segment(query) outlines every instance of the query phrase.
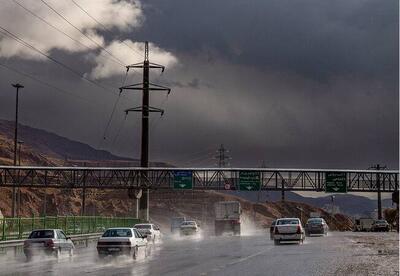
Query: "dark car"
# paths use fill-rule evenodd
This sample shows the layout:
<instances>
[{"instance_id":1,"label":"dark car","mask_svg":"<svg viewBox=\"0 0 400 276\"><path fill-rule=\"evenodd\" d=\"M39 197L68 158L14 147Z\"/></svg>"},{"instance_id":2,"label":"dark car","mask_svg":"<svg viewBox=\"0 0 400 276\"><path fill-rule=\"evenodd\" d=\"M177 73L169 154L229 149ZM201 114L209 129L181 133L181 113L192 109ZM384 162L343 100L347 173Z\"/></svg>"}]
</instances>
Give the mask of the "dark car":
<instances>
[{"instance_id":1,"label":"dark car","mask_svg":"<svg viewBox=\"0 0 400 276\"><path fill-rule=\"evenodd\" d=\"M270 228L270 239L273 240L274 239L273 234L274 236L274 229L276 222L276 220L275 220L273 221L272 222Z\"/></svg>"},{"instance_id":2,"label":"dark car","mask_svg":"<svg viewBox=\"0 0 400 276\"><path fill-rule=\"evenodd\" d=\"M389 230L389 225L387 221L385 220L375 220L372 225L371 227L371 231L380 232L380 231L384 231L388 232Z\"/></svg>"},{"instance_id":3,"label":"dark car","mask_svg":"<svg viewBox=\"0 0 400 276\"><path fill-rule=\"evenodd\" d=\"M74 249L74 245L70 238L67 237L62 230L58 229L41 229L39 230L33 230L27 239L25 240L23 249L27 260L31 259L33 255L39 254L43 253L47 255L53 255L58 258L62 252L68 252L72 257Z\"/></svg>"},{"instance_id":4,"label":"dark car","mask_svg":"<svg viewBox=\"0 0 400 276\"><path fill-rule=\"evenodd\" d=\"M314 234L326 235L328 232L329 228L327 224L323 218L309 218L305 226L305 231L307 236L311 236L309 235Z\"/></svg>"}]
</instances>

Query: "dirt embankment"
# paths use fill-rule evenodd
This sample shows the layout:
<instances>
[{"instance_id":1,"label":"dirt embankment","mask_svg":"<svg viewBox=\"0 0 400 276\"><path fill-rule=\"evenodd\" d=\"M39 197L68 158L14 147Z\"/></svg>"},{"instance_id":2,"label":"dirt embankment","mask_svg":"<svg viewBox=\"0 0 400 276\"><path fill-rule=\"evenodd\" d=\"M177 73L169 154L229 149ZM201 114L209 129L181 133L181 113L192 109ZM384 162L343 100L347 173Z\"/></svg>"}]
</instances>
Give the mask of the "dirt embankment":
<instances>
[{"instance_id":1,"label":"dirt embankment","mask_svg":"<svg viewBox=\"0 0 400 276\"><path fill-rule=\"evenodd\" d=\"M276 202L257 204L244 200L238 197L212 191L154 191L151 195L151 200L150 204L151 208L150 214L152 219L156 222L165 226L169 226L169 217L182 216L195 219L203 225L212 227L214 219L214 203L220 201L227 201L236 200L240 202L245 220L249 220L257 227L263 228L268 227L274 219L284 217L299 217L304 222L309 218L311 212L319 212L329 225L331 230L336 230L343 231L352 229L352 222L350 218L341 214L332 215L319 208L314 207L306 204L295 202Z\"/></svg>"},{"instance_id":2,"label":"dirt embankment","mask_svg":"<svg viewBox=\"0 0 400 276\"><path fill-rule=\"evenodd\" d=\"M332 216L323 210L306 204L294 202L275 202L256 204L242 199L238 197L212 191L157 191L151 191L150 198L150 214L151 220L169 229L170 217L182 216L196 220L204 227L212 227L214 223L214 203L220 201L230 201L235 200L241 203L243 219L262 229L268 227L274 219L282 217L300 217L304 223L309 217L311 212L319 212L329 225L331 230L350 230L352 226L351 220L346 216L339 214ZM43 190L23 188L21 192L21 215L26 217L43 215L44 208L48 216L53 215L80 215L82 208L81 190L61 189L63 190L47 189L46 200L46 209L44 205L45 194ZM121 216L135 216L136 208L136 202L129 198L126 191L114 190L102 190L88 189L86 196L86 215ZM0 209L5 216L10 216L11 194L11 189L0 188Z\"/></svg>"}]
</instances>

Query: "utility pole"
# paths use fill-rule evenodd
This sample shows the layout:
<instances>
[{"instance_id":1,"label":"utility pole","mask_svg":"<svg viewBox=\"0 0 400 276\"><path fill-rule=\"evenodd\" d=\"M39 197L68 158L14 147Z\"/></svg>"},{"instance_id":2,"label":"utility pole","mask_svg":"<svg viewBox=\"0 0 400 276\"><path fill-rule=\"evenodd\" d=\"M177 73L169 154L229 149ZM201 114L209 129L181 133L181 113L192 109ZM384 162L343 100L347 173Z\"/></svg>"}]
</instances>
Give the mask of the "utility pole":
<instances>
[{"instance_id":1,"label":"utility pole","mask_svg":"<svg viewBox=\"0 0 400 276\"><path fill-rule=\"evenodd\" d=\"M378 219L382 219L382 214L381 197L381 186L380 173L376 173L376 179L377 187L378 199L377 197L378 203ZM378 171L384 169L386 169L386 166L380 166L380 164L377 164L377 165L370 167Z\"/></svg>"},{"instance_id":2,"label":"utility pole","mask_svg":"<svg viewBox=\"0 0 400 276\"><path fill-rule=\"evenodd\" d=\"M145 45L145 54L143 63L139 63L126 66L128 72L130 68L143 68L143 82L120 87L120 94L124 90L138 90L142 91L142 105L137 107L126 109L125 111L126 115L130 112L142 112L142 124L141 147L141 167L144 168L148 167L149 163L149 116L151 112L160 112L162 117L164 110L150 106L149 93L151 91L166 91L170 93L171 89L157 84L150 83L149 74L150 69L161 69L162 73L165 69L164 66L149 62L149 50L148 43L146 40ZM149 221L149 189L146 189L140 198L139 207L139 218ZM146 177L147 173L142 171L142 182ZM132 193L128 191L128 195Z\"/></svg>"},{"instance_id":3,"label":"utility pole","mask_svg":"<svg viewBox=\"0 0 400 276\"><path fill-rule=\"evenodd\" d=\"M25 87L17 82L16 84L12 84L13 87L16 88L16 94L15 123L14 143L14 156L13 165L17 167L17 149L18 129L18 117L19 97L19 89L21 89ZM11 212L12 217L16 217L16 200L18 189L14 186L12 190L12 208Z\"/></svg>"},{"instance_id":4,"label":"utility pole","mask_svg":"<svg viewBox=\"0 0 400 276\"><path fill-rule=\"evenodd\" d=\"M218 167L220 167L221 168L227 166L225 165L229 165L229 161L226 161L232 159L228 154L229 152L229 150L225 149L223 144L222 143L217 151L217 155L218 154L216 157L218 160Z\"/></svg>"}]
</instances>

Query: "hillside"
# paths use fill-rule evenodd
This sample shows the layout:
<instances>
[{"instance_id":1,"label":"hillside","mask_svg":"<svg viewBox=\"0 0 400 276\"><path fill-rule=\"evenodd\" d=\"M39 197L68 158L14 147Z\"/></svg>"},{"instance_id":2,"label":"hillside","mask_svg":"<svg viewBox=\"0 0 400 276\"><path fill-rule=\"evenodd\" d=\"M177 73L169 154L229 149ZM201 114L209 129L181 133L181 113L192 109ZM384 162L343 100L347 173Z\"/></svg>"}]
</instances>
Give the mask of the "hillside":
<instances>
[{"instance_id":1,"label":"hillside","mask_svg":"<svg viewBox=\"0 0 400 276\"><path fill-rule=\"evenodd\" d=\"M212 227L213 223L214 211L213 207L215 202L225 200L237 200L241 202L243 210L245 224L260 227L267 227L273 219L284 216L302 216L304 221L312 211L319 211L331 225L331 229L348 229L352 223L345 217L334 218L319 208L315 208L307 204L289 201L285 202L276 202L257 204L237 196L211 191L190 191L186 192L170 191L151 191L150 204L150 210L151 219L164 227L168 227L170 218L176 216L183 216L197 220L202 224L203 228ZM65 138L49 132L21 125L20 130L20 140L24 141L21 151L21 165L64 166L78 165L97 166L137 166L137 160L120 157L105 151L97 150L85 144ZM46 209L46 215L80 215L82 207L81 191L70 189L40 189L21 188L21 216L26 217L43 215L44 209ZM121 216L134 216L135 204L134 200L129 199L125 190L105 190L87 189L86 204L86 215ZM12 165L13 160L13 123L8 121L0 120L0 164ZM3 187L0 194L0 211L6 216L10 216L11 196L11 190ZM153 163L152 165L171 166L165 163ZM301 215L297 207L301 207L304 211ZM44 200L45 196L47 202L45 207Z\"/></svg>"},{"instance_id":2,"label":"hillside","mask_svg":"<svg viewBox=\"0 0 400 276\"><path fill-rule=\"evenodd\" d=\"M377 207L377 201L363 196L351 194L335 194L335 198L334 202L335 206L339 207L341 213L351 216L369 216ZM281 200L281 191L261 191L260 198L257 192L252 192L228 191L224 193L235 195L256 203L259 198L259 202L273 202ZM321 208L331 204L331 198L329 194L321 193L321 197L315 197L317 198L303 196L294 192L286 191L285 196L288 201L300 202ZM392 203L391 199L382 199L382 208L388 208L392 207Z\"/></svg>"},{"instance_id":3,"label":"hillside","mask_svg":"<svg viewBox=\"0 0 400 276\"><path fill-rule=\"evenodd\" d=\"M170 222L168 218L178 216L183 216L197 220L205 228L213 228L214 214L214 203L220 201L240 201L243 212L244 227L250 228L262 228L269 227L273 219L284 217L298 217L305 221L309 218L311 212L319 212L325 219L332 230L350 230L352 227L352 221L346 216L339 214L333 216L321 209L303 203L287 201L283 202L275 202L256 204L239 197L218 192L212 191L153 191L151 195L151 210L150 214L152 219L159 224L168 227Z\"/></svg>"},{"instance_id":4,"label":"hillside","mask_svg":"<svg viewBox=\"0 0 400 276\"><path fill-rule=\"evenodd\" d=\"M105 150L99 150L81 142L75 141L41 129L34 128L20 124L18 130L19 135L18 140L24 141L21 150L21 165L38 165L47 166L58 165L71 166L75 165L80 166L139 166L139 160L115 155ZM0 120L0 164L8 165L12 165L14 153L14 122L5 120ZM170 164L161 162L152 162L152 166L170 167Z\"/></svg>"}]
</instances>

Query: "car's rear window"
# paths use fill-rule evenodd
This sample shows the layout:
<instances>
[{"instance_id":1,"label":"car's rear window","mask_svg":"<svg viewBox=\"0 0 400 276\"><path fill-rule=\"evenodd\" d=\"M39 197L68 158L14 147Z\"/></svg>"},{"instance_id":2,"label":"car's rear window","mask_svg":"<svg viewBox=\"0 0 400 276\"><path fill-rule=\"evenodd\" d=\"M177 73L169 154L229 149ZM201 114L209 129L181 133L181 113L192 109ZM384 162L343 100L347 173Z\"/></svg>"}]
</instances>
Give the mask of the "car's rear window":
<instances>
[{"instance_id":1,"label":"car's rear window","mask_svg":"<svg viewBox=\"0 0 400 276\"><path fill-rule=\"evenodd\" d=\"M309 218L308 223L313 224L318 224L323 222L322 219L318 218L313 218L315 219L310 219Z\"/></svg>"},{"instance_id":2,"label":"car's rear window","mask_svg":"<svg viewBox=\"0 0 400 276\"><path fill-rule=\"evenodd\" d=\"M30 234L29 239L33 239L48 238L54 238L54 231L52 230L37 230L39 231L34 231Z\"/></svg>"},{"instance_id":3,"label":"car's rear window","mask_svg":"<svg viewBox=\"0 0 400 276\"><path fill-rule=\"evenodd\" d=\"M386 223L386 220L377 220L376 223Z\"/></svg>"},{"instance_id":4,"label":"car's rear window","mask_svg":"<svg viewBox=\"0 0 400 276\"><path fill-rule=\"evenodd\" d=\"M183 222L182 225L190 225L194 226L195 224L195 222L191 221L185 221L187 222Z\"/></svg>"},{"instance_id":5,"label":"car's rear window","mask_svg":"<svg viewBox=\"0 0 400 276\"><path fill-rule=\"evenodd\" d=\"M139 229L151 229L151 225L148 225L144 224L142 225L135 225L134 228Z\"/></svg>"},{"instance_id":6,"label":"car's rear window","mask_svg":"<svg viewBox=\"0 0 400 276\"><path fill-rule=\"evenodd\" d=\"M132 233L130 229L109 229L104 233L102 237L132 237Z\"/></svg>"},{"instance_id":7,"label":"car's rear window","mask_svg":"<svg viewBox=\"0 0 400 276\"><path fill-rule=\"evenodd\" d=\"M299 224L299 220L297 219L280 219L282 220L278 220L276 224L277 225L291 225L289 224L297 225Z\"/></svg>"}]
</instances>

